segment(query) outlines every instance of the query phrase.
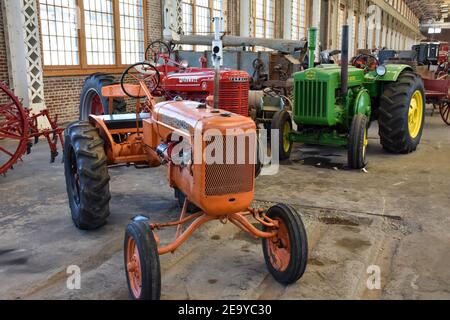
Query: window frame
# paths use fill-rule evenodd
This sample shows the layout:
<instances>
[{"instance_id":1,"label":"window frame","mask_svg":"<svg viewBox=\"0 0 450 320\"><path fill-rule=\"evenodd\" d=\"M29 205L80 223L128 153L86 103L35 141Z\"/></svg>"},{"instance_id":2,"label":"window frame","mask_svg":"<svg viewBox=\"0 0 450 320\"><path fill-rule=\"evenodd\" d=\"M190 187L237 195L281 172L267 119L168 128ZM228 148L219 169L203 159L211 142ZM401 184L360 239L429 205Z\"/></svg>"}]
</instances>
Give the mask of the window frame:
<instances>
[{"instance_id":1,"label":"window frame","mask_svg":"<svg viewBox=\"0 0 450 320\"><path fill-rule=\"evenodd\" d=\"M112 0L113 4L114 39L115 51L115 64L111 65L91 65L87 64L86 34L85 29L85 21L84 0L75 0L77 6L80 28L77 30L79 47L78 53L79 63L78 65L43 65L44 76L69 76L88 75L93 73L102 72L116 74L122 73L125 68L130 65L122 64L122 55L120 31L121 31L120 22L120 7L119 0ZM144 38L144 50L148 45L148 29L147 0L142 0L143 8ZM43 54L43 37L40 16L39 19L39 25L41 45L41 51ZM38 8L38 12L40 12L40 1L37 1Z\"/></svg>"},{"instance_id":2,"label":"window frame","mask_svg":"<svg viewBox=\"0 0 450 320\"><path fill-rule=\"evenodd\" d=\"M214 26L212 19L214 16L214 11L217 11L214 7L214 0L208 0L208 7L204 7L203 5L197 4L197 0L188 0L186 1L182 0L181 3L191 6L192 10L192 34L197 34L197 11L198 7L205 8L209 9L210 18L209 29L211 34L213 34ZM223 13L223 17L226 22L227 19L228 11L227 1L222 0L222 6L221 10ZM205 46L192 45L192 49L195 53L198 47L203 47ZM182 16L184 13L182 11ZM185 32L185 30L182 31Z\"/></svg>"},{"instance_id":3,"label":"window frame","mask_svg":"<svg viewBox=\"0 0 450 320\"><path fill-rule=\"evenodd\" d=\"M263 8L263 15L262 19L256 17L256 0L252 0L252 9L251 16L253 27L252 33L252 37L256 38L265 39L272 39L276 38L277 34L277 25L278 21L277 12L278 7L277 2L276 0L263 0L264 3ZM264 37L257 37L256 34L256 19L263 20L264 24L263 31L264 29ZM274 5L273 9L274 11L273 16L274 20L268 20L267 17L267 1L273 1ZM268 38L267 35L267 23L268 21L273 22L273 38Z\"/></svg>"},{"instance_id":4,"label":"window frame","mask_svg":"<svg viewBox=\"0 0 450 320\"><path fill-rule=\"evenodd\" d=\"M298 39L294 39L296 40L300 40L306 37L307 39L308 35L308 27L310 23L310 14L311 4L310 0L304 0L304 9L305 15L303 24L304 34ZM292 13L290 25L291 25L291 37L292 39L293 28L294 30L293 17L294 13L292 9L294 1L298 2L299 5L300 0L291 0L291 15ZM300 23L299 23L297 27L296 28L299 35L300 35L300 31L302 27ZM300 12L299 10L296 14L298 21L300 22Z\"/></svg>"}]
</instances>

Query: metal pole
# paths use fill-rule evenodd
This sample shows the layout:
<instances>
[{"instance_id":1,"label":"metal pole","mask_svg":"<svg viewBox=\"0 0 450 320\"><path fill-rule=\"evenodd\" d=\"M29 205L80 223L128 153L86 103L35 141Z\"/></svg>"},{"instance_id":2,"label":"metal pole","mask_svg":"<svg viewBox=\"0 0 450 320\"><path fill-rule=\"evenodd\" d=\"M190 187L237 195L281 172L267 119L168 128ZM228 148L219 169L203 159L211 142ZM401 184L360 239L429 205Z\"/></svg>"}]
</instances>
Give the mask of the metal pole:
<instances>
[{"instance_id":1,"label":"metal pole","mask_svg":"<svg viewBox=\"0 0 450 320\"><path fill-rule=\"evenodd\" d=\"M215 70L214 83L214 109L217 110L219 109L219 104L220 82L220 75L221 65L223 62L223 56L222 58L223 51L223 47L221 39L222 18L216 16L213 20L215 31L214 41L212 43L212 51L213 49L212 57Z\"/></svg>"},{"instance_id":2,"label":"metal pole","mask_svg":"<svg viewBox=\"0 0 450 320\"><path fill-rule=\"evenodd\" d=\"M349 53L349 26L345 24L342 28L342 46L341 51L342 49L341 58L341 93L344 97L345 96L347 95L348 87L348 75Z\"/></svg>"},{"instance_id":3,"label":"metal pole","mask_svg":"<svg viewBox=\"0 0 450 320\"><path fill-rule=\"evenodd\" d=\"M315 65L315 54L317 38L317 30L319 30L315 27L311 27L309 30L308 39L308 47L309 51L308 55L309 59L309 64L308 66L310 69L314 67Z\"/></svg>"}]
</instances>

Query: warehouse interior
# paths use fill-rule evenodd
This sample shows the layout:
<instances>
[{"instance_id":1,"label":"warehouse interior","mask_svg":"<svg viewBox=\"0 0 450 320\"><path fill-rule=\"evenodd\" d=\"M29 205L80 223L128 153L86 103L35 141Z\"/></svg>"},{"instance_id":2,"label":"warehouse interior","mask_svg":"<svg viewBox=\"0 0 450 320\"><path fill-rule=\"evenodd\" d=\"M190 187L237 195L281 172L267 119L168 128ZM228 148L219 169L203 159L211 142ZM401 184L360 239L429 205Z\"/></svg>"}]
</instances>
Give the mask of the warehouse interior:
<instances>
[{"instance_id":1,"label":"warehouse interior","mask_svg":"<svg viewBox=\"0 0 450 320\"><path fill-rule=\"evenodd\" d=\"M450 300L450 178L450 29L450 0L0 0L0 300L109 300L134 298L172 300L435 299ZM204 121L204 128L222 122L224 127L240 124L260 137L261 132L277 132L267 144L268 159L261 160L260 145L251 171L223 168L204 178L181 151L181 165L174 165L171 153L184 140L154 144L154 137L173 138L169 130L182 134ZM218 114L216 122L194 114L205 109ZM232 190L223 205L216 191ZM274 218L279 210L291 218L292 227L282 218ZM244 192L231 185L237 181L251 188ZM199 190L213 180L203 199ZM200 78L202 91L194 91ZM89 169L79 167L89 162Z\"/></svg>"}]
</instances>

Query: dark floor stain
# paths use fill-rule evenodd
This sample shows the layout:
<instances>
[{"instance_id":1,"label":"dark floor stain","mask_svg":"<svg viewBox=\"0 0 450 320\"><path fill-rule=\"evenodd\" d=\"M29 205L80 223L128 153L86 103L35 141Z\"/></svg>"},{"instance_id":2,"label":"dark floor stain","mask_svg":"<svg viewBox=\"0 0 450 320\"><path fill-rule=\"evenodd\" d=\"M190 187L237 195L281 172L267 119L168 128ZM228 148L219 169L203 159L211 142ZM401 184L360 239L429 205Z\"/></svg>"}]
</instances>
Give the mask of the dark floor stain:
<instances>
[{"instance_id":1,"label":"dark floor stain","mask_svg":"<svg viewBox=\"0 0 450 320\"><path fill-rule=\"evenodd\" d=\"M354 221L341 217L336 216L332 217L319 217L318 220L323 223L329 225L336 225L353 226L357 226L361 225L356 221Z\"/></svg>"},{"instance_id":2,"label":"dark floor stain","mask_svg":"<svg viewBox=\"0 0 450 320\"><path fill-rule=\"evenodd\" d=\"M355 252L361 249L365 249L370 246L371 246L372 243L370 241L364 240L357 238L343 238L341 239L336 241L336 244L339 246L349 250L350 251Z\"/></svg>"},{"instance_id":3,"label":"dark floor stain","mask_svg":"<svg viewBox=\"0 0 450 320\"><path fill-rule=\"evenodd\" d=\"M345 165L342 163L337 163L332 161L332 159L325 157L318 157L314 156L312 157L304 157L300 159L295 161L296 162L300 162L304 165L311 166L328 169L339 169L341 170L345 168Z\"/></svg>"},{"instance_id":4,"label":"dark floor stain","mask_svg":"<svg viewBox=\"0 0 450 320\"><path fill-rule=\"evenodd\" d=\"M218 235L215 235L210 238L213 240L219 240L222 238Z\"/></svg>"},{"instance_id":5,"label":"dark floor stain","mask_svg":"<svg viewBox=\"0 0 450 320\"><path fill-rule=\"evenodd\" d=\"M218 282L218 280L216 279L209 279L208 282L210 284L214 284Z\"/></svg>"},{"instance_id":6,"label":"dark floor stain","mask_svg":"<svg viewBox=\"0 0 450 320\"><path fill-rule=\"evenodd\" d=\"M354 226L344 226L343 229L350 232L356 233L360 233L361 231L361 229Z\"/></svg>"},{"instance_id":7,"label":"dark floor stain","mask_svg":"<svg viewBox=\"0 0 450 320\"><path fill-rule=\"evenodd\" d=\"M320 260L316 258L311 258L308 260L308 264L318 266L323 266L325 265L324 262L323 262Z\"/></svg>"}]
</instances>

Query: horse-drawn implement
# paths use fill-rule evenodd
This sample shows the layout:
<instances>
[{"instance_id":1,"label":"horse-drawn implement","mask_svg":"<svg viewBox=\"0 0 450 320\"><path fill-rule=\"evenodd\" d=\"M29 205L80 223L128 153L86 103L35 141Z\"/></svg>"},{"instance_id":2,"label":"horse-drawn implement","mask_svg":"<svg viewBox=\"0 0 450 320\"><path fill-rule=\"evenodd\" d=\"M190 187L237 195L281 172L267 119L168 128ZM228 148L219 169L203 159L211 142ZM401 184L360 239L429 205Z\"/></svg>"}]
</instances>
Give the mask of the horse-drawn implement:
<instances>
[{"instance_id":1,"label":"horse-drawn implement","mask_svg":"<svg viewBox=\"0 0 450 320\"><path fill-rule=\"evenodd\" d=\"M35 114L32 113L30 109L24 107L22 103L7 86L6 84L0 82L0 175L4 175L8 170L13 169L15 164L19 161L21 161L24 154L30 154L34 139L34 145L39 141L39 137L45 137L49 145L51 153L51 162L54 162L58 154L57 146L59 141L63 147L63 137L62 135L63 129L58 126L57 121L57 117L52 119L47 109ZM44 129L40 129L38 125L38 119L45 118L51 127Z\"/></svg>"}]
</instances>

